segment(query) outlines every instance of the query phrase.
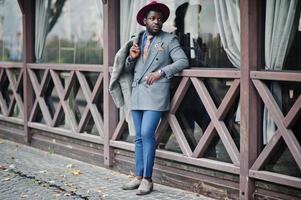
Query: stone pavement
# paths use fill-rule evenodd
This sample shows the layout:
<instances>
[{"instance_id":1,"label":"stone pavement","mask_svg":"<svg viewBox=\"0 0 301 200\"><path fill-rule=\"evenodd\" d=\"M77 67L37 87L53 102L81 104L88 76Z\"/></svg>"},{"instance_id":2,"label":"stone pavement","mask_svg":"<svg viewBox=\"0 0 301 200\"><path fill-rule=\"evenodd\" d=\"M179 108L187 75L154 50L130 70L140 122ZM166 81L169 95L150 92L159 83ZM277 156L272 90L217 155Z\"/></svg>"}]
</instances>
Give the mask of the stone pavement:
<instances>
[{"instance_id":1,"label":"stone pavement","mask_svg":"<svg viewBox=\"0 0 301 200\"><path fill-rule=\"evenodd\" d=\"M130 177L108 169L92 165L72 159L19 144L9 141L0 139L0 200L16 200L20 199L41 200L81 199L98 200L133 200L137 199L158 200L160 199L165 200L194 200L198 199L209 200L210 198L204 197L194 193L157 184L154 185L154 192L148 195L141 197L135 195L135 191L124 191L119 187L128 180Z\"/></svg>"}]
</instances>

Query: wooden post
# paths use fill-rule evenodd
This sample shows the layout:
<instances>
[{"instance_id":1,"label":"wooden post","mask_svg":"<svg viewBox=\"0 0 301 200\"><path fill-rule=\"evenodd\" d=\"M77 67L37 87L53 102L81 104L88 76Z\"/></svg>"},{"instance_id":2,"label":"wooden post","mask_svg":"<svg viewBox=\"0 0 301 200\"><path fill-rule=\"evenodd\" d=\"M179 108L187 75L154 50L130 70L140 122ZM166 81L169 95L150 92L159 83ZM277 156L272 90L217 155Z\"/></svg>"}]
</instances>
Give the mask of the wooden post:
<instances>
[{"instance_id":1,"label":"wooden post","mask_svg":"<svg viewBox=\"0 0 301 200\"><path fill-rule=\"evenodd\" d=\"M23 67L24 71L23 78L24 103L24 138L26 142L30 143L31 141L31 136L29 132L28 125L28 121L33 101L33 90L32 90L28 74L27 65L27 63L33 63L35 58L34 53L34 46L35 24L35 1L33 0L18 0L22 13L23 23Z\"/></svg>"},{"instance_id":2,"label":"wooden post","mask_svg":"<svg viewBox=\"0 0 301 200\"><path fill-rule=\"evenodd\" d=\"M240 2L241 24L241 87L240 91L241 107L240 141L240 199L252 199L255 188L253 179L249 177L249 170L256 159L258 155L260 142L259 142L261 130L258 128L261 123L259 105L260 107L260 101L255 88L250 78L250 72L258 69L263 66L263 42L262 40L263 30L261 26L263 22L262 14L261 10L263 5L260 0L246 0Z\"/></svg>"},{"instance_id":3,"label":"wooden post","mask_svg":"<svg viewBox=\"0 0 301 200\"><path fill-rule=\"evenodd\" d=\"M119 0L110 0L108 1L103 1L104 14L103 15L103 23L104 39L103 37L104 45L104 55L103 53L104 61L104 105L104 164L107 166L111 166L113 163L113 149L110 145L110 140L114 132L114 130L117 124L117 114L116 116L117 111L108 90L109 86L109 78L110 80L109 71L109 66L113 65L114 58L118 48L118 33L119 33L118 29L119 23L118 24L119 10Z\"/></svg>"}]
</instances>

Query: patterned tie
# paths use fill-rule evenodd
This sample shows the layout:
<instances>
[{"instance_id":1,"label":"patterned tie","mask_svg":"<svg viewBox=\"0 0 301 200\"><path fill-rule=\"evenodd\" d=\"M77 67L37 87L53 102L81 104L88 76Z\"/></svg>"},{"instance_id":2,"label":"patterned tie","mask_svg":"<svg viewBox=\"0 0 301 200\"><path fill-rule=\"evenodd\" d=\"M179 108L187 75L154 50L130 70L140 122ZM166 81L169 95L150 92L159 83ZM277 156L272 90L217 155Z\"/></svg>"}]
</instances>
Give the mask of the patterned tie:
<instances>
[{"instance_id":1,"label":"patterned tie","mask_svg":"<svg viewBox=\"0 0 301 200\"><path fill-rule=\"evenodd\" d=\"M152 35L148 35L147 38L143 51L143 61L145 62L147 58L148 54L148 50L151 42L151 39L154 37Z\"/></svg>"}]
</instances>

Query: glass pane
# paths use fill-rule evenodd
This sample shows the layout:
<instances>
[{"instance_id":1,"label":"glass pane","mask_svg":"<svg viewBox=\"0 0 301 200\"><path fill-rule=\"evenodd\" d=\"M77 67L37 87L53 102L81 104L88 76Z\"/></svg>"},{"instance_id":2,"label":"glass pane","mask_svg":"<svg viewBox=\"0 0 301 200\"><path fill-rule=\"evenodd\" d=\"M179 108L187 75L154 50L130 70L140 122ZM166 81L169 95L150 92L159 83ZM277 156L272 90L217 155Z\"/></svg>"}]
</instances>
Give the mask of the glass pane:
<instances>
[{"instance_id":1,"label":"glass pane","mask_svg":"<svg viewBox=\"0 0 301 200\"><path fill-rule=\"evenodd\" d=\"M176 116L179 123L181 127L186 139L192 150L193 151L204 133L210 122L210 118L204 106L193 85L191 84L189 87L187 92L181 104L176 113Z\"/></svg>"},{"instance_id":2,"label":"glass pane","mask_svg":"<svg viewBox=\"0 0 301 200\"><path fill-rule=\"evenodd\" d=\"M271 36L270 44L266 42L265 46L270 46L271 49L265 61L266 69L279 70L295 70L300 71L301 63L301 56L300 58L301 50L301 14L300 4L296 6L295 13L295 17L289 17L289 14L285 13L293 13L293 9L290 11L284 12L280 9L275 11L273 19L267 17L265 20L268 24L265 26L271 28L265 33ZM284 24L285 22L285 27L291 28L291 31L287 28L280 28L279 24ZM286 5L288 7L284 9L288 9L289 5ZM276 23L276 26L271 25ZM291 2L287 1L287 4ZM271 34L271 29L272 31L273 34ZM280 51L277 49L281 49Z\"/></svg>"},{"instance_id":3,"label":"glass pane","mask_svg":"<svg viewBox=\"0 0 301 200\"><path fill-rule=\"evenodd\" d=\"M18 4L17 0L0 0L0 61L22 61L22 43L23 39L22 20L22 14Z\"/></svg>"},{"instance_id":4,"label":"glass pane","mask_svg":"<svg viewBox=\"0 0 301 200\"><path fill-rule=\"evenodd\" d=\"M79 83L78 80L76 80L73 88L70 94L68 99L69 101L69 105L72 111L74 112L77 123L79 123L81 119L87 104L83 93L82 88L81 88Z\"/></svg>"},{"instance_id":5,"label":"glass pane","mask_svg":"<svg viewBox=\"0 0 301 200\"><path fill-rule=\"evenodd\" d=\"M168 20L164 23L163 30L175 33L178 37L183 48L190 61L190 65L196 67L233 67L227 56L227 55L223 48L217 24L215 13L215 5L213 0L201 0L188 2L167 0L160 1L166 4L171 9L171 14Z\"/></svg>"},{"instance_id":6,"label":"glass pane","mask_svg":"<svg viewBox=\"0 0 301 200\"><path fill-rule=\"evenodd\" d=\"M1 98L3 98L3 106L6 107L6 111L7 110L11 102L11 98L12 92L10 88L10 85L9 80L4 70L3 73L4 73L2 77L0 90L1 94Z\"/></svg>"},{"instance_id":7,"label":"glass pane","mask_svg":"<svg viewBox=\"0 0 301 200\"><path fill-rule=\"evenodd\" d=\"M291 70L299 70L300 72L301 61L301 57L299 56L301 53L301 14L300 17L298 28L298 31L297 31L293 40L288 54L285 60L284 65L284 69Z\"/></svg>"},{"instance_id":8,"label":"glass pane","mask_svg":"<svg viewBox=\"0 0 301 200\"><path fill-rule=\"evenodd\" d=\"M170 15L167 21L163 25L163 30L177 35L181 45L189 59L191 66L198 67L233 67L227 56L226 52L223 49L215 15L215 6L214 1L210 0L186 1L162 0L159 2L166 4L170 10ZM136 20L136 15L140 8L144 6L148 1L138 1L122 0L120 10L120 44L123 44L133 35L144 28L138 24Z\"/></svg>"},{"instance_id":9,"label":"glass pane","mask_svg":"<svg viewBox=\"0 0 301 200\"><path fill-rule=\"evenodd\" d=\"M51 117L53 118L56 111L58 107L59 102L59 98L56 89L54 88L54 84L52 80L50 80L46 90L45 93L44 97L45 101L50 113Z\"/></svg>"},{"instance_id":10,"label":"glass pane","mask_svg":"<svg viewBox=\"0 0 301 200\"><path fill-rule=\"evenodd\" d=\"M301 172L298 166L286 144L282 137L273 151L271 156L263 167L263 169L274 172L292 176L297 177L301 177ZM285 118L295 104L297 99L301 96L301 83L297 82L273 81L266 81L266 83L275 100L278 104L279 108L283 114ZM301 144L301 117L298 113L297 115L288 129L291 130L297 140L298 143ZM275 125L275 130L272 128L268 129L273 131L269 134L263 133L263 137L267 137L270 142L270 139L275 133L278 129L277 125ZM275 89L270 89L276 84L280 87ZM267 145L263 144L262 149ZM263 117L263 124L265 119ZM273 116L271 114L272 118L273 120Z\"/></svg>"},{"instance_id":11,"label":"glass pane","mask_svg":"<svg viewBox=\"0 0 301 200\"><path fill-rule=\"evenodd\" d=\"M265 170L274 172L287 175L301 178L301 172L297 164L289 150L283 140L284 139L281 139L280 144L276 147L276 151L269 161L263 168Z\"/></svg>"},{"instance_id":12,"label":"glass pane","mask_svg":"<svg viewBox=\"0 0 301 200\"><path fill-rule=\"evenodd\" d=\"M37 15L36 17L44 17L47 24L45 24L41 19L37 25L37 31L41 37L36 39L36 49L40 49L36 53L37 61L40 62L65 63L97 64L103 64L103 38L102 34L103 30L103 24L102 5L101 1L91 0L82 1L80 0L56 0L51 3L51 5L46 4L47 9L36 11ZM46 34L46 42L43 38L43 34Z\"/></svg>"}]
</instances>

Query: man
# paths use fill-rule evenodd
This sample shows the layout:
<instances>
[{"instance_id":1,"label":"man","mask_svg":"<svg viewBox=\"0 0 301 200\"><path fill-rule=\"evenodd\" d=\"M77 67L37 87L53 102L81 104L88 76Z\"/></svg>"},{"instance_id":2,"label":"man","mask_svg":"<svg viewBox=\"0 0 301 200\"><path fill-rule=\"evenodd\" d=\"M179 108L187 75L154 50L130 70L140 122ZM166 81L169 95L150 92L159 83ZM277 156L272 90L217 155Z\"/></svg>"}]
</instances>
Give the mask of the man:
<instances>
[{"instance_id":1,"label":"man","mask_svg":"<svg viewBox=\"0 0 301 200\"><path fill-rule=\"evenodd\" d=\"M161 117L164 111L168 111L170 107L170 78L175 74L188 66L188 60L175 35L162 31L163 23L168 19L170 11L166 5L153 1L139 10L137 17L137 22L141 25L146 27L146 31L138 34L136 39L132 40L129 54L126 58L122 71L118 73L113 71L110 86L114 85L112 79L115 80L118 74L128 74L133 74L133 78L128 78L125 80L132 80L130 103L130 107L135 128L136 137L135 142L135 179L122 186L124 190L138 189L136 195L143 195L152 192L153 188L152 176L155 154L156 141L155 140L155 132ZM115 62L122 60L122 52L129 52L124 49L129 45L127 44L116 54ZM118 97L122 97L122 95L115 95L114 91L110 90L112 96L115 102L119 101ZM121 86L122 93L125 88ZM124 101L126 101L125 95L123 94Z\"/></svg>"}]
</instances>

